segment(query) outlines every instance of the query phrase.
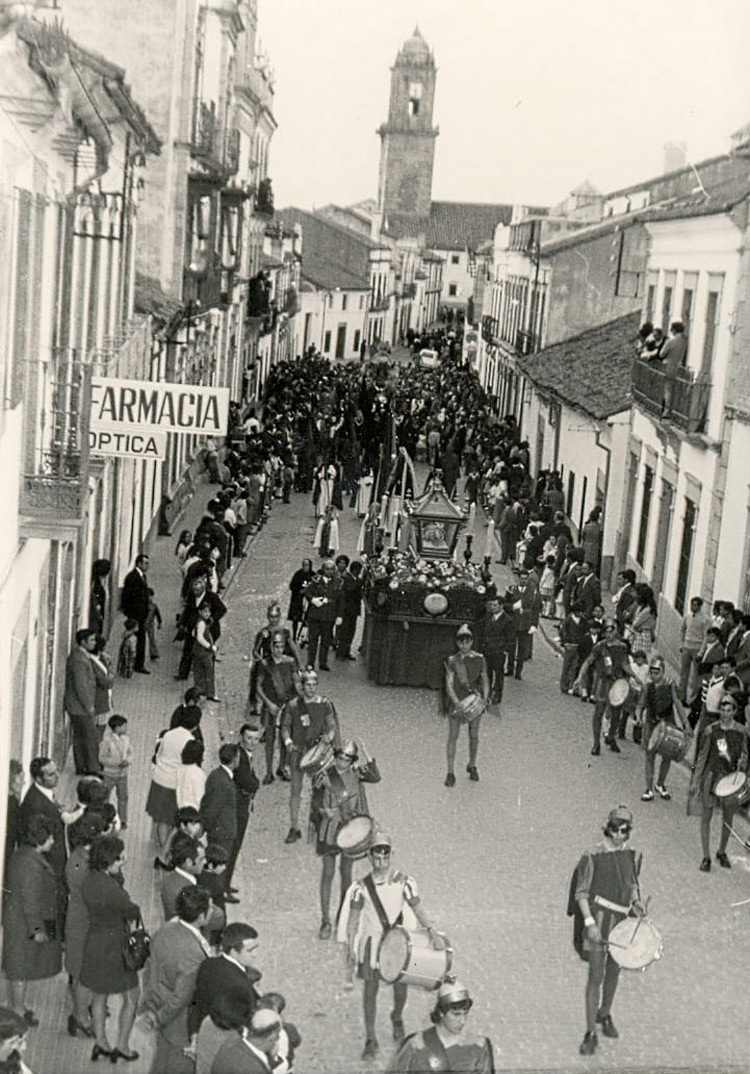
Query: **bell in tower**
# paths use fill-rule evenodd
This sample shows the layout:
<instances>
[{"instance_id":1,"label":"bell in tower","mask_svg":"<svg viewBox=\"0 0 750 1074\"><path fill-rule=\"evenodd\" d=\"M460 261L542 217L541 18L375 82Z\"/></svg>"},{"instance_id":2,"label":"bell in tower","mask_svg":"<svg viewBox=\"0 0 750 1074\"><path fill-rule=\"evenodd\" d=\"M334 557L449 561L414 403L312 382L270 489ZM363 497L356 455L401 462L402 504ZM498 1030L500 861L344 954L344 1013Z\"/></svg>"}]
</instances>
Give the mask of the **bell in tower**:
<instances>
[{"instance_id":1,"label":"bell in tower","mask_svg":"<svg viewBox=\"0 0 750 1074\"><path fill-rule=\"evenodd\" d=\"M385 224L398 232L403 221L426 221L430 212L435 143L439 130L432 125L436 74L435 58L417 27L413 35L403 45L392 68L390 100L388 120L378 130L381 140L381 150L378 195L378 205Z\"/></svg>"}]
</instances>

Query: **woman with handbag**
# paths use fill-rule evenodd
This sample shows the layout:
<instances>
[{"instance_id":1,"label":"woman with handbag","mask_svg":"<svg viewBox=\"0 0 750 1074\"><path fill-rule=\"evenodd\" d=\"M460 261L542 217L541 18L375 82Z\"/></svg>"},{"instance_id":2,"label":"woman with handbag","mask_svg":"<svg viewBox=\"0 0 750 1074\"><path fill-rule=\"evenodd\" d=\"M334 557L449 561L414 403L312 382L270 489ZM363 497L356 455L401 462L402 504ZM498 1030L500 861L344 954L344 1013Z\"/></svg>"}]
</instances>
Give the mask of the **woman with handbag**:
<instances>
[{"instance_id":1,"label":"woman with handbag","mask_svg":"<svg viewBox=\"0 0 750 1074\"><path fill-rule=\"evenodd\" d=\"M25 1018L27 1024L31 1026L39 1024L32 1009L26 1006L27 982L56 976L62 968L62 939L59 922L57 878L46 857L54 843L53 831L49 818L36 813L28 821L21 837L21 844L11 855L5 880L5 894L2 919L3 933L3 948L2 967L9 984L10 1000L14 1010Z\"/></svg>"},{"instance_id":2,"label":"woman with handbag","mask_svg":"<svg viewBox=\"0 0 750 1074\"><path fill-rule=\"evenodd\" d=\"M316 777L311 800L310 827L316 834L316 853L323 859L320 885L321 923L319 934L321 940L329 939L332 933L330 902L337 857L340 861L341 902L352 882L353 858L341 853L336 837L343 825L357 817L369 817L369 812L364 783L378 783L381 777L374 760L353 740L348 740L341 749L334 750L334 764L325 769Z\"/></svg>"},{"instance_id":3,"label":"woman with handbag","mask_svg":"<svg viewBox=\"0 0 750 1074\"><path fill-rule=\"evenodd\" d=\"M140 909L129 897L124 887L122 868L126 859L124 843L114 836L99 836L93 841L89 855L89 870L83 881L81 893L89 915L89 925L84 948L80 984L93 993L92 1018L96 1042L90 1059L97 1061L100 1056L115 1062L119 1059L135 1061L139 1053L129 1050L129 1038L133 1025L139 993L138 970L130 968L129 942L133 923L142 930ZM111 1048L106 1034L107 1002L109 995L122 995L122 1003L119 1016L117 1047Z\"/></svg>"}]
</instances>

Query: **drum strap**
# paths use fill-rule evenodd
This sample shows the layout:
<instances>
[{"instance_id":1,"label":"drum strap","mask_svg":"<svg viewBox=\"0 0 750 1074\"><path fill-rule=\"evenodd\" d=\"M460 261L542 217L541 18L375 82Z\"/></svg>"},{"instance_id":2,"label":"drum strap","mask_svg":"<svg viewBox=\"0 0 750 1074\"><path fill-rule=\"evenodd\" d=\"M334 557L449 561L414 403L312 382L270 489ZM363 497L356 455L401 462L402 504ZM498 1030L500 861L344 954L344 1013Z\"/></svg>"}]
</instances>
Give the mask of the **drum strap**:
<instances>
[{"instance_id":1,"label":"drum strap","mask_svg":"<svg viewBox=\"0 0 750 1074\"><path fill-rule=\"evenodd\" d=\"M403 917L402 911L392 926L391 924L376 889L373 878L370 872L363 879L364 886L367 890L382 927L384 934L390 931L393 927L401 924Z\"/></svg>"}]
</instances>

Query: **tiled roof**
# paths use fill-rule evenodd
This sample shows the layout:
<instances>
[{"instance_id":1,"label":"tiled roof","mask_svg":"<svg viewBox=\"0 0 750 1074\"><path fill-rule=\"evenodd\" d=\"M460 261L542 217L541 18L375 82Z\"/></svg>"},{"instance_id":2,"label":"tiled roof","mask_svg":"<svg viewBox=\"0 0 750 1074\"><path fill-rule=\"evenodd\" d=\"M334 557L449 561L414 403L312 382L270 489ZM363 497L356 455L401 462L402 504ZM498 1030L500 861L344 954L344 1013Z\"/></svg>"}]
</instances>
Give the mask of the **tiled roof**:
<instances>
[{"instance_id":1,"label":"tiled roof","mask_svg":"<svg viewBox=\"0 0 750 1074\"><path fill-rule=\"evenodd\" d=\"M463 250L467 248L475 250L482 242L493 239L497 224L510 224L513 208L512 204L497 204L432 201L429 218L406 217L400 214L388 214L387 231L396 237L417 237L424 234L427 246L439 250Z\"/></svg>"},{"instance_id":2,"label":"tiled roof","mask_svg":"<svg viewBox=\"0 0 750 1074\"><path fill-rule=\"evenodd\" d=\"M168 323L184 308L178 296L165 292L157 279L136 271L134 299L134 308L137 313L146 314L152 314L159 322Z\"/></svg>"},{"instance_id":3,"label":"tiled roof","mask_svg":"<svg viewBox=\"0 0 750 1074\"><path fill-rule=\"evenodd\" d=\"M582 411L600 421L630 407L631 374L641 313L635 312L588 330L572 338L544 349L538 353L517 359L518 367L536 386L553 394L565 404Z\"/></svg>"},{"instance_id":4,"label":"tiled roof","mask_svg":"<svg viewBox=\"0 0 750 1074\"><path fill-rule=\"evenodd\" d=\"M302 231L302 260L301 275L316 286L327 289L369 289L369 259L371 250L380 248L379 244L360 234L335 224L329 220L293 207L276 211L276 217L288 225L300 224Z\"/></svg>"},{"instance_id":5,"label":"tiled roof","mask_svg":"<svg viewBox=\"0 0 750 1074\"><path fill-rule=\"evenodd\" d=\"M496 227L501 223L510 224L514 207L510 204L492 204L432 201L431 206L429 226L427 234L427 243L430 247L440 250L463 249L468 248L474 250L481 242L493 238Z\"/></svg>"},{"instance_id":6,"label":"tiled roof","mask_svg":"<svg viewBox=\"0 0 750 1074\"><path fill-rule=\"evenodd\" d=\"M697 188L684 197L676 199L673 204L653 208L643 217L647 221L655 221L725 213L750 196L750 175L738 177L732 177L721 183L710 183L707 188Z\"/></svg>"}]
</instances>

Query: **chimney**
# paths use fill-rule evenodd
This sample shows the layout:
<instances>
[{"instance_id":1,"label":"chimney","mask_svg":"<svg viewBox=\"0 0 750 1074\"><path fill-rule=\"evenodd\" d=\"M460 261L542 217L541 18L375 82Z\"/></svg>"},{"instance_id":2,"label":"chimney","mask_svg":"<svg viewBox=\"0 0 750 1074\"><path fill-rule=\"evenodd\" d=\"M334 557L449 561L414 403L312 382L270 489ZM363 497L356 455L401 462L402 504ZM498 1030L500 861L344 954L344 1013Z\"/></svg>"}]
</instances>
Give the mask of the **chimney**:
<instances>
[{"instance_id":1,"label":"chimney","mask_svg":"<svg viewBox=\"0 0 750 1074\"><path fill-rule=\"evenodd\" d=\"M664 154L663 173L666 174L684 169L688 166L687 151L687 144L683 142L675 142L671 141L664 144L663 148Z\"/></svg>"}]
</instances>

